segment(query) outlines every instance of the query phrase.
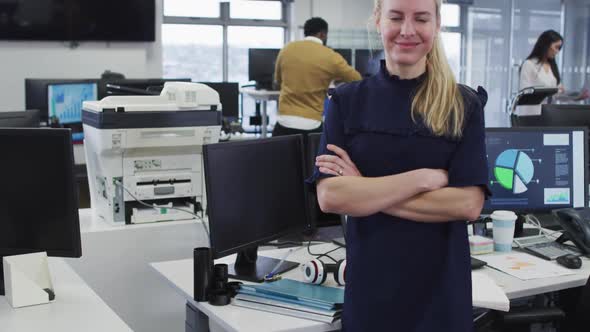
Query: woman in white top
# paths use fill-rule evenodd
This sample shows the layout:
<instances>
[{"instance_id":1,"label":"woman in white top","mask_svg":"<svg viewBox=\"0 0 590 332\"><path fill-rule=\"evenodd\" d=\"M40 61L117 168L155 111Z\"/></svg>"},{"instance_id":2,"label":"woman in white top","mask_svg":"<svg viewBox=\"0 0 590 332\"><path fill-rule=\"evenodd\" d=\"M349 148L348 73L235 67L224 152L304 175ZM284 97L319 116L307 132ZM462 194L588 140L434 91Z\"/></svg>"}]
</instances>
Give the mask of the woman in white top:
<instances>
[{"instance_id":1,"label":"woman in white top","mask_svg":"<svg viewBox=\"0 0 590 332\"><path fill-rule=\"evenodd\" d=\"M555 59L563 44L563 38L559 33L553 30L549 30L542 33L539 37L531 53L523 63L520 70L520 79L519 90L529 87L558 87L558 93L554 98L562 100L582 100L588 98L588 91L585 90L577 96L571 96L564 94L565 89L561 83L561 79ZM541 105L523 105L517 107L517 115L541 115Z\"/></svg>"}]
</instances>

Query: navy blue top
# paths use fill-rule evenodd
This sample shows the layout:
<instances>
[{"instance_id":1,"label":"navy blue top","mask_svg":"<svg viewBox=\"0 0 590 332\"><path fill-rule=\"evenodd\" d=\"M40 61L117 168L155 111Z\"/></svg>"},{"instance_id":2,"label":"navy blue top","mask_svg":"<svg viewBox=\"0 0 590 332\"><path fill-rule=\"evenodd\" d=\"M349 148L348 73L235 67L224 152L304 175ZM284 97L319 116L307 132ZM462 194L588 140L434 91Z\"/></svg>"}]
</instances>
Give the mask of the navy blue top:
<instances>
[{"instance_id":1,"label":"navy blue top","mask_svg":"<svg viewBox=\"0 0 590 332\"><path fill-rule=\"evenodd\" d=\"M378 213L371 216L347 219L347 263L343 327L345 331L438 331L472 331L472 307L470 261L466 222L422 223ZM410 113L412 95L425 76L405 81L389 75L383 65L379 74L364 80L344 85L336 90L326 112L325 124L318 155L332 153L326 149L327 142L345 149L364 177L380 177L422 168L445 169L448 173L450 187L487 186L488 175L485 147L483 107L487 100L487 93L480 87L477 92L465 86L459 86L465 102L465 125L462 138L456 139L434 136L421 121L413 122ZM320 173L316 166L310 182L330 176Z\"/></svg>"}]
</instances>

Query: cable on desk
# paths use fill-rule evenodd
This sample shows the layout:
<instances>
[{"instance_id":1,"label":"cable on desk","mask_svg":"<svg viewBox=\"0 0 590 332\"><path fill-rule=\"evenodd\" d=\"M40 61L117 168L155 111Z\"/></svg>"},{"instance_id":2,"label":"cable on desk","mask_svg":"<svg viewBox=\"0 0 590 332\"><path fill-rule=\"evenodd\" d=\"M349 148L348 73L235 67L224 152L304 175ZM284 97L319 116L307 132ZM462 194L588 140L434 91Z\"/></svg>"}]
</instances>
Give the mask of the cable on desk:
<instances>
[{"instance_id":1,"label":"cable on desk","mask_svg":"<svg viewBox=\"0 0 590 332\"><path fill-rule=\"evenodd\" d=\"M338 263L338 261L329 255L331 253L339 249L341 249L341 247L336 247L338 248L333 249L321 254L312 253L310 249L310 246L312 241L310 240L309 239L307 246L307 251L309 255L314 256L318 259L322 257L326 257L330 259L336 263Z\"/></svg>"},{"instance_id":2,"label":"cable on desk","mask_svg":"<svg viewBox=\"0 0 590 332\"><path fill-rule=\"evenodd\" d=\"M264 245L280 248L282 248L290 246L303 246L306 241L290 241L292 240L278 242L278 239L276 243L270 242L269 242ZM323 244L328 243L330 242L320 241L311 241L313 245L314 244Z\"/></svg>"},{"instance_id":3,"label":"cable on desk","mask_svg":"<svg viewBox=\"0 0 590 332\"><path fill-rule=\"evenodd\" d=\"M561 231L552 231L550 232L545 229L542 227L540 222L537 217L531 214L527 214L525 217L525 221L533 225L539 229L540 233L539 235L543 234L544 235L554 240L556 240L564 233ZM575 250L580 250L577 246L564 243L561 243L561 245L571 248Z\"/></svg>"},{"instance_id":4,"label":"cable on desk","mask_svg":"<svg viewBox=\"0 0 590 332\"><path fill-rule=\"evenodd\" d=\"M194 216L201 221L201 223L206 233L208 238L210 237L208 228L205 224L205 221L202 216L200 216L192 212L183 209L172 207L155 205L155 204L151 205L139 199L126 188L119 180L114 180L115 184L120 187L124 190L135 200L139 203L147 207L152 208L156 210L161 209L171 209L176 210L190 214Z\"/></svg>"},{"instance_id":5,"label":"cable on desk","mask_svg":"<svg viewBox=\"0 0 590 332\"><path fill-rule=\"evenodd\" d=\"M303 248L304 247L300 247L298 248L292 248L288 250L288 251L274 267L271 271L271 272L264 276L264 280L267 281L273 281L281 279L280 275L276 275L275 273L278 269L289 256L294 252L299 250Z\"/></svg>"},{"instance_id":6,"label":"cable on desk","mask_svg":"<svg viewBox=\"0 0 590 332\"><path fill-rule=\"evenodd\" d=\"M532 214L528 214L526 215L525 216L525 222L534 226L539 230L539 235L543 234L544 235L553 239L556 239L560 236L555 236L555 234L561 234L561 231L554 231L550 232L543 228L540 222L537 217Z\"/></svg>"}]
</instances>

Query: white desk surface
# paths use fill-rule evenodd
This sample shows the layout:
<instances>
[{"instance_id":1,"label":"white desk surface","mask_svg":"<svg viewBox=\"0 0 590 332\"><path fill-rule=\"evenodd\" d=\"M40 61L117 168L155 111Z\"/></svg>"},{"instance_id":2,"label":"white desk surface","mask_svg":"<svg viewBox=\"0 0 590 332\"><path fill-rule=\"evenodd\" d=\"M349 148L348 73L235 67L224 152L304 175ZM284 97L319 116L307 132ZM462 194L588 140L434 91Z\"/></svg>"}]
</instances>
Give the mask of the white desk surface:
<instances>
[{"instance_id":1,"label":"white desk surface","mask_svg":"<svg viewBox=\"0 0 590 332\"><path fill-rule=\"evenodd\" d=\"M495 281L497 285L503 289L509 299L514 299L550 292L562 290L581 286L585 285L590 275L590 259L581 256L582 261L582 265L581 269L571 271L576 273L574 274L565 276L527 280L522 280L494 269L487 266L477 271L483 271ZM554 261L551 261L552 264L558 264ZM478 256L473 257L478 258Z\"/></svg>"},{"instance_id":2,"label":"white desk surface","mask_svg":"<svg viewBox=\"0 0 590 332\"><path fill-rule=\"evenodd\" d=\"M206 302L194 302L193 297L193 259L153 263L150 264L170 285L198 309L209 317L211 327L219 326L223 331L243 331L247 332L262 331L328 331L339 330L341 326L340 320L333 324L329 324L283 315L229 305L217 307L210 305ZM288 260L299 262L309 259L306 249L302 248L291 253ZM282 258L289 249L280 249L278 250L259 251L258 255L276 258ZM284 274L288 278L300 280L302 275L300 270L296 268ZM325 252L327 248L334 248L333 244L324 244L311 247L313 252ZM214 261L216 263L233 263L236 255L231 255ZM342 259L346 255L343 247L330 255L336 259ZM325 284L329 286L338 286L330 275Z\"/></svg>"},{"instance_id":3,"label":"white desk surface","mask_svg":"<svg viewBox=\"0 0 590 332\"><path fill-rule=\"evenodd\" d=\"M80 331L91 332L108 332L133 331L111 310L95 292L75 273L63 259L50 257L49 266L57 300L48 304L13 309L4 297L0 297L0 327L1 331L20 332L38 331L55 332L76 332Z\"/></svg>"},{"instance_id":4,"label":"white desk surface","mask_svg":"<svg viewBox=\"0 0 590 332\"><path fill-rule=\"evenodd\" d=\"M201 221L192 219L187 220L169 221L140 224L126 224L122 223L118 224L108 223L100 218L94 216L90 207L86 209L79 209L79 216L81 233L101 232L108 231L118 231L135 229L140 228L161 227L184 224L201 223Z\"/></svg>"},{"instance_id":5,"label":"white desk surface","mask_svg":"<svg viewBox=\"0 0 590 332\"><path fill-rule=\"evenodd\" d=\"M193 302L193 264L192 259L154 263L149 264L166 280L191 303L209 317L214 324L219 325L226 331L261 331L260 323L264 322L264 330L275 331L289 331L303 329L310 331L325 331L340 327L340 322L332 325L244 308L239 308L231 305L222 307L212 306L205 302ZM590 274L590 260L582 257L583 267L574 274L562 277L538 279L524 281L488 267L479 270L492 278L505 292L509 299L513 299L586 285L585 284ZM310 259L305 248L290 254L289 260L301 262ZM282 258L287 249L260 251L258 255L278 258ZM313 253L325 252L329 248L334 248L331 244L312 246ZM296 269L284 274L285 277L301 280L301 272ZM215 261L215 263L232 263L235 258L235 254ZM345 254L343 249L334 252L333 257L337 259L343 258ZM330 276L325 284L331 286L337 286Z\"/></svg>"},{"instance_id":6,"label":"white desk surface","mask_svg":"<svg viewBox=\"0 0 590 332\"><path fill-rule=\"evenodd\" d=\"M497 285L503 289L509 299L514 299L566 289L585 285L590 275L590 259L581 256L582 262L582 267L577 270L571 270L576 274L552 278L533 279L524 281L487 266L477 271L483 271L495 281ZM525 223L524 228L535 228L535 227ZM492 222L485 225L490 229L493 227ZM557 261L551 261L552 264L557 264ZM513 251L517 248L513 243ZM479 258L476 254L473 258ZM567 244L574 244L570 242ZM550 230L548 232L554 232Z\"/></svg>"},{"instance_id":7,"label":"white desk surface","mask_svg":"<svg viewBox=\"0 0 590 332\"><path fill-rule=\"evenodd\" d=\"M243 94L246 94L256 99L263 100L272 100L277 99L280 95L280 91L276 90L258 90L253 87L247 87L245 88L241 88L240 87L239 92Z\"/></svg>"}]
</instances>

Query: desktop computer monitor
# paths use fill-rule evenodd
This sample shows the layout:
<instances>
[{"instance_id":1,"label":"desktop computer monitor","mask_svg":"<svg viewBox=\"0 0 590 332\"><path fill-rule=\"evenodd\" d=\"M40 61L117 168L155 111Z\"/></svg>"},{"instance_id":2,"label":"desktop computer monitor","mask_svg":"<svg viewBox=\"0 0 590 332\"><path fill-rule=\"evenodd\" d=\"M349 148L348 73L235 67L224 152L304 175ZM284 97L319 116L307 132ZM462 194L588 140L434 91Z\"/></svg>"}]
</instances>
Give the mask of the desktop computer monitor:
<instances>
[{"instance_id":1,"label":"desktop computer monitor","mask_svg":"<svg viewBox=\"0 0 590 332\"><path fill-rule=\"evenodd\" d=\"M383 50L355 49L355 69L364 77L368 77L374 75L378 73L380 69L380 61L384 58L384 54Z\"/></svg>"},{"instance_id":2,"label":"desktop computer monitor","mask_svg":"<svg viewBox=\"0 0 590 332\"><path fill-rule=\"evenodd\" d=\"M61 126L72 129L72 139L75 143L83 141L82 110L82 101L93 101L97 100L97 82L80 82L78 83L51 83L47 85L47 106L50 124L56 121Z\"/></svg>"},{"instance_id":3,"label":"desktop computer monitor","mask_svg":"<svg viewBox=\"0 0 590 332\"><path fill-rule=\"evenodd\" d=\"M252 48L248 50L248 65L249 81L256 81L256 87L260 89L272 90L272 84L274 80L274 75L276 59L281 49L266 49Z\"/></svg>"},{"instance_id":4,"label":"desktop computer monitor","mask_svg":"<svg viewBox=\"0 0 590 332\"><path fill-rule=\"evenodd\" d=\"M217 91L219 95L220 101L222 105L222 116L225 118L232 118L236 119L239 118L239 84L235 82L201 82L207 85Z\"/></svg>"},{"instance_id":5,"label":"desktop computer monitor","mask_svg":"<svg viewBox=\"0 0 590 332\"><path fill-rule=\"evenodd\" d=\"M18 128L16 127L25 128L34 128L40 126L40 114L39 110L25 110L27 111L5 112L0 112L0 127L9 127Z\"/></svg>"},{"instance_id":6,"label":"desktop computer monitor","mask_svg":"<svg viewBox=\"0 0 590 332\"><path fill-rule=\"evenodd\" d=\"M246 141L230 142L205 145L203 151L208 214L210 229L210 243L214 259L237 253L236 263L229 266L229 274L238 279L254 281L260 281L278 265L279 260L257 256L257 246L287 235L298 233L310 228L307 204L308 195L305 185L305 168L302 135L293 135ZM274 272L279 273L296 267L298 264L286 261Z\"/></svg>"},{"instance_id":7,"label":"desktop computer monitor","mask_svg":"<svg viewBox=\"0 0 590 332\"><path fill-rule=\"evenodd\" d=\"M335 48L337 49L333 49L333 50L341 55L346 61L349 65L352 65L352 51L353 50L349 49Z\"/></svg>"},{"instance_id":8,"label":"desktop computer monitor","mask_svg":"<svg viewBox=\"0 0 590 332\"><path fill-rule=\"evenodd\" d=\"M544 126L551 127L560 126L558 127L571 126L584 126L590 128L590 105L566 104L543 104L541 110L542 110L540 115L522 116L517 117L516 125L520 127L542 127Z\"/></svg>"},{"instance_id":9,"label":"desktop computer monitor","mask_svg":"<svg viewBox=\"0 0 590 332\"><path fill-rule=\"evenodd\" d=\"M541 125L544 126L582 126L590 128L590 105L578 105L556 104L542 104Z\"/></svg>"},{"instance_id":10,"label":"desktop computer monitor","mask_svg":"<svg viewBox=\"0 0 590 332\"><path fill-rule=\"evenodd\" d=\"M587 198L587 129L580 127L532 127L528 128L486 128L486 145L489 174L489 185L492 195L484 204L484 213L490 213L495 210L510 210L520 213L538 212L545 213L554 209L586 206Z\"/></svg>"},{"instance_id":11,"label":"desktop computer monitor","mask_svg":"<svg viewBox=\"0 0 590 332\"><path fill-rule=\"evenodd\" d=\"M97 84L98 80L88 79L37 79L27 78L25 81L25 109L36 109L40 111L40 117L42 122L47 122L49 119L49 106L50 102L48 98L48 85L73 84Z\"/></svg>"},{"instance_id":12,"label":"desktop computer monitor","mask_svg":"<svg viewBox=\"0 0 590 332\"><path fill-rule=\"evenodd\" d=\"M2 215L0 222L0 294L4 294L4 285L2 269L2 257L12 255L46 251L49 256L70 257L81 257L81 246L77 196L75 188L73 169L74 164L70 129L36 128L0 128L0 148L4 157L0 166L0 171L4 176L3 184L0 188L0 208Z\"/></svg>"},{"instance_id":13,"label":"desktop computer monitor","mask_svg":"<svg viewBox=\"0 0 590 332\"><path fill-rule=\"evenodd\" d=\"M66 124L81 123L82 119L82 101L97 101L97 82L88 82L86 83L71 83L49 84L47 86L48 114L50 118L56 118L60 124Z\"/></svg>"}]
</instances>

